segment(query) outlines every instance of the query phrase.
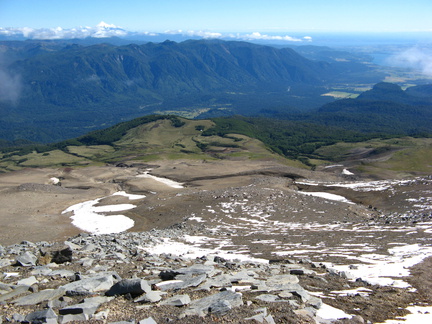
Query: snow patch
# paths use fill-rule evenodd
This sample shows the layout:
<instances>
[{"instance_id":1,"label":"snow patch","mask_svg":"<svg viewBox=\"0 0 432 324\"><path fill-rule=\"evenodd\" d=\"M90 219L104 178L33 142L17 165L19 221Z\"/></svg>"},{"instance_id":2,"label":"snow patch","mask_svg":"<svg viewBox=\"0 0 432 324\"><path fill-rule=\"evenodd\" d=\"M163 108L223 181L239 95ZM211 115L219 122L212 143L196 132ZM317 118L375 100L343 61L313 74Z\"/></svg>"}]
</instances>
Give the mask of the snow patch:
<instances>
[{"instance_id":1,"label":"snow patch","mask_svg":"<svg viewBox=\"0 0 432 324\"><path fill-rule=\"evenodd\" d=\"M411 306L406 309L412 313L408 314L404 317L402 317L396 320L388 320L383 323L384 324L402 324L400 323L407 324L427 324L432 323L432 306Z\"/></svg>"},{"instance_id":2,"label":"snow patch","mask_svg":"<svg viewBox=\"0 0 432 324\"><path fill-rule=\"evenodd\" d=\"M132 204L122 204L114 205L96 206L101 200L108 197L100 198L80 203L71 206L62 212L62 214L70 212L74 215L70 217L73 225L87 232L94 234L104 234L119 233L127 230L134 226L134 221L130 218L123 215L106 215L102 213L123 211L135 208L136 206ZM112 195L120 195L129 197L129 199L140 199L144 196L137 197L138 195L129 195L124 192L117 192Z\"/></svg>"},{"instance_id":3,"label":"snow patch","mask_svg":"<svg viewBox=\"0 0 432 324\"><path fill-rule=\"evenodd\" d=\"M409 268L419 263L432 254L432 247L421 246L418 244L412 244L388 249L389 255L373 254L365 254L357 257L358 260L367 264L357 264L355 269L350 269L348 265L344 265L334 266L333 268L340 271L345 271L352 274L353 278L360 278L368 283L386 286L392 286L400 288L407 288L411 286L406 282L395 278L402 278L410 275Z\"/></svg>"},{"instance_id":4,"label":"snow patch","mask_svg":"<svg viewBox=\"0 0 432 324\"><path fill-rule=\"evenodd\" d=\"M350 204L354 204L354 203L342 196L334 194L323 192L308 192L298 191L298 193L305 195L318 197L330 200L348 203Z\"/></svg>"},{"instance_id":5,"label":"snow patch","mask_svg":"<svg viewBox=\"0 0 432 324\"><path fill-rule=\"evenodd\" d=\"M321 318L327 320L334 320L346 318L350 319L352 316L339 309L338 309L326 304L323 304L318 310L316 315Z\"/></svg>"},{"instance_id":6,"label":"snow patch","mask_svg":"<svg viewBox=\"0 0 432 324\"><path fill-rule=\"evenodd\" d=\"M179 188L184 188L183 184L166 178L158 177L154 176L149 174L149 171L147 171L143 174L141 174L136 177L143 178L149 178L155 180L164 184L170 187L181 189Z\"/></svg>"}]
</instances>

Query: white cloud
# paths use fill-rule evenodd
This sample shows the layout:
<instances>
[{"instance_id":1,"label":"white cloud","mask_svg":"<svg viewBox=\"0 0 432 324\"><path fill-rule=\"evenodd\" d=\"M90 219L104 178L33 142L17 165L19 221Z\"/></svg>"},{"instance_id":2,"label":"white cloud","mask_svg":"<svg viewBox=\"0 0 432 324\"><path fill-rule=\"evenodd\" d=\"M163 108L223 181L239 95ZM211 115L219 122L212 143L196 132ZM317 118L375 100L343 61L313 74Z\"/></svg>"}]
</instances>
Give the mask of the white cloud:
<instances>
[{"instance_id":1,"label":"white cloud","mask_svg":"<svg viewBox=\"0 0 432 324\"><path fill-rule=\"evenodd\" d=\"M212 38L222 38L223 36L221 33L205 31L196 31L192 30L184 31L180 29L178 30L168 30L163 33L165 34L178 35L182 35L190 37L198 37L207 39Z\"/></svg>"},{"instance_id":2,"label":"white cloud","mask_svg":"<svg viewBox=\"0 0 432 324\"><path fill-rule=\"evenodd\" d=\"M129 35L140 36L138 35L152 36L156 36L161 34L149 32L133 32L127 31L113 24L109 24L102 21L96 27L81 27L66 29L60 27L54 28L49 28L35 29L27 27L23 28L0 28L0 35L9 36L22 36L31 39L67 39L93 37L100 38L111 37L115 36L120 37L125 37ZM274 35L262 34L259 32L255 32L248 34L234 34L230 33L224 34L217 32L198 30L179 30L167 30L162 34L177 35L185 37L209 39L234 39L250 41L257 40L288 42L308 42L312 41L312 37L306 36L299 38L286 35Z\"/></svg>"},{"instance_id":3,"label":"white cloud","mask_svg":"<svg viewBox=\"0 0 432 324\"><path fill-rule=\"evenodd\" d=\"M3 101L9 102L13 104L17 103L22 89L21 78L19 75L15 75L11 74L7 71L0 68L0 102Z\"/></svg>"},{"instance_id":4,"label":"white cloud","mask_svg":"<svg viewBox=\"0 0 432 324\"><path fill-rule=\"evenodd\" d=\"M240 35L239 38L250 40L267 40L280 41L297 42L301 42L302 40L303 39L293 37L286 35L282 36L276 35L272 35L262 34L258 32L252 32L254 33L244 35Z\"/></svg>"},{"instance_id":5,"label":"white cloud","mask_svg":"<svg viewBox=\"0 0 432 324\"><path fill-rule=\"evenodd\" d=\"M54 28L47 28L35 29L27 27L21 28L0 28L0 35L9 36L17 36L21 35L30 39L64 39L81 38L92 37L101 38L117 36L120 37L125 36L129 33L121 28L112 24L108 24L103 21L94 27L81 27L69 29L64 29L60 27Z\"/></svg>"},{"instance_id":6,"label":"white cloud","mask_svg":"<svg viewBox=\"0 0 432 324\"><path fill-rule=\"evenodd\" d=\"M432 76L432 50L430 49L415 47L395 55L389 58L388 60L390 64L402 67L411 68L420 71L428 76Z\"/></svg>"}]
</instances>

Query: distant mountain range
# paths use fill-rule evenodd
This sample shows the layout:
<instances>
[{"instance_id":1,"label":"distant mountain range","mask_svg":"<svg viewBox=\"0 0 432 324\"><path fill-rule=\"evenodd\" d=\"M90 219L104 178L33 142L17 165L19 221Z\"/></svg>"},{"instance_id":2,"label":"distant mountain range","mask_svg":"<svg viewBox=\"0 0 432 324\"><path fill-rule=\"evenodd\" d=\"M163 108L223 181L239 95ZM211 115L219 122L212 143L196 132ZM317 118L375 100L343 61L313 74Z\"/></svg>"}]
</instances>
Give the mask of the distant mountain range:
<instances>
[{"instance_id":1,"label":"distant mountain range","mask_svg":"<svg viewBox=\"0 0 432 324\"><path fill-rule=\"evenodd\" d=\"M273 115L279 118L321 122L325 124L334 124L332 114L353 114L351 103L360 101L336 101L332 107L333 98L321 95L328 92L329 84L348 81L375 83L382 79L383 75L377 72L357 56L323 47L302 47L297 49L315 60L306 58L291 48L278 48L236 41L206 40L191 40L179 43L168 41L160 43L131 44L118 46L84 38L76 43L72 40L40 41L16 41L0 42L0 52L4 58L0 67L0 138L11 140L23 139L46 143L74 137L127 120L152 113L175 113L190 117L204 118L234 114L249 115ZM422 111L423 122L428 120L427 106L430 98L427 87L415 87L405 91L387 87L377 87L370 93L366 92L359 97L361 102L358 114L362 115L370 106L372 101L392 101L409 110L413 104ZM304 113L320 108L311 115ZM371 131L370 127L359 130ZM428 129L422 126L414 129Z\"/></svg>"},{"instance_id":2,"label":"distant mountain range","mask_svg":"<svg viewBox=\"0 0 432 324\"><path fill-rule=\"evenodd\" d=\"M0 49L4 58L0 76L6 87L0 94L0 138L11 140L22 138L43 142L48 142L77 136L86 132L154 112L198 110L194 117L204 113L203 117L236 114L252 115L262 109L277 106L286 106L302 110L317 107L333 99L320 96L327 91L326 84L342 76L346 77L350 71L368 71L368 67L354 61L350 65L309 60L289 48L277 48L242 42L229 42L217 40L193 40L180 43L169 41L160 43L132 44L119 46L103 43L91 45L62 41L26 41L0 42Z\"/></svg>"}]
</instances>

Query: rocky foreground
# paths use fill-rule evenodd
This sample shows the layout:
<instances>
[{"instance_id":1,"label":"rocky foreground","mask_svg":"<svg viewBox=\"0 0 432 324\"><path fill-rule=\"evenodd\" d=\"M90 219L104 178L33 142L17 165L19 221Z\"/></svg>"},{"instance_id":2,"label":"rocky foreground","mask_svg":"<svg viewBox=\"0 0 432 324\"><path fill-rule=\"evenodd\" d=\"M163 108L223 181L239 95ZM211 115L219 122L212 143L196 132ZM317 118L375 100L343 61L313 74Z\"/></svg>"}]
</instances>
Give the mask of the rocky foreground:
<instances>
[{"instance_id":1,"label":"rocky foreground","mask_svg":"<svg viewBox=\"0 0 432 324\"><path fill-rule=\"evenodd\" d=\"M386 309L393 308L393 316L407 313L403 308L418 297L401 289L372 287L360 279L348 281L345 273L333 270L320 263L315 263L307 259L277 259L266 262L241 262L237 260L227 260L216 255L204 255L200 258L189 259L168 254L152 255L144 251L145 246L159 237L177 237L188 232L192 233L195 229L178 226L167 230L109 235L95 235L81 234L62 243L37 242L25 242L0 248L0 270L2 281L0 285L0 315L3 322L60 323L83 321L106 323L120 322L151 323L329 323L363 323L386 319L389 313ZM327 291L356 288L350 300L358 306L358 315L347 315L323 303L322 299L314 295L313 290ZM331 317L347 319L335 321ZM364 297L372 292L374 296Z\"/></svg>"},{"instance_id":2,"label":"rocky foreground","mask_svg":"<svg viewBox=\"0 0 432 324\"><path fill-rule=\"evenodd\" d=\"M0 217L0 322L86 322L197 323L380 323L407 315L407 307L432 305L431 259L418 263L431 253L430 246L432 230L430 198L431 178L420 178L405 182L371 182L372 188L349 187L344 176L320 173L316 181L304 180L313 176L309 172L265 165L244 166L244 170L238 170L238 164L193 162L162 165L155 175L183 182L185 187L174 188L154 179L141 177L144 169L128 167L106 167L71 170L29 170L1 176ZM130 232L98 235L78 234L80 230L71 224L72 213L68 207L97 198L102 209L130 204L130 197L116 194L121 190L144 197L133 201L136 207L124 213L136 223ZM413 286L375 285L377 276L390 281L408 282ZM62 187L45 183L53 177L62 179ZM376 273L371 278L366 275L370 265L375 266ZM418 262L408 279L407 268ZM329 194L338 199L328 199ZM195 177L204 173L206 177Z\"/></svg>"}]
</instances>

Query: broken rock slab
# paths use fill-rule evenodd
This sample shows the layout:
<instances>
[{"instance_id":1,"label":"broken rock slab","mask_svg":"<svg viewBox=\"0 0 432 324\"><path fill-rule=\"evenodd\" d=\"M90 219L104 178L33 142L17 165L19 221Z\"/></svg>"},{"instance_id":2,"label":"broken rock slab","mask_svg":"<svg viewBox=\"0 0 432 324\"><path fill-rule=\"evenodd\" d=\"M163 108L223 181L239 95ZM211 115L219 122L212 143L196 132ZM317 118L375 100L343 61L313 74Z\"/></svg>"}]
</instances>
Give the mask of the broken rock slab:
<instances>
[{"instance_id":1,"label":"broken rock slab","mask_svg":"<svg viewBox=\"0 0 432 324\"><path fill-rule=\"evenodd\" d=\"M114 283L114 279L112 275L100 275L94 277L86 278L81 280L75 281L60 287L66 291L66 295L71 296L88 295L97 292L106 291L112 287Z\"/></svg>"},{"instance_id":2,"label":"broken rock slab","mask_svg":"<svg viewBox=\"0 0 432 324\"><path fill-rule=\"evenodd\" d=\"M191 299L190 299L189 295L184 294L182 295L176 295L161 302L161 305L175 306L179 307L187 305L191 303Z\"/></svg>"},{"instance_id":3,"label":"broken rock slab","mask_svg":"<svg viewBox=\"0 0 432 324\"><path fill-rule=\"evenodd\" d=\"M14 300L15 305L21 306L25 306L34 305L41 303L41 302L53 300L59 298L65 294L65 290L61 288L57 289L47 289L34 293L19 298Z\"/></svg>"},{"instance_id":4,"label":"broken rock slab","mask_svg":"<svg viewBox=\"0 0 432 324\"><path fill-rule=\"evenodd\" d=\"M35 266L37 261L37 257L32 253L27 251L17 257L16 260L17 264L26 267Z\"/></svg>"},{"instance_id":5,"label":"broken rock slab","mask_svg":"<svg viewBox=\"0 0 432 324\"><path fill-rule=\"evenodd\" d=\"M232 308L241 306L243 303L242 295L240 293L236 293L228 290L226 291L220 292L204 298L197 300L193 301L187 309L183 313L180 317L190 316L192 315L205 316L209 313L214 314L219 316L228 313Z\"/></svg>"},{"instance_id":6,"label":"broken rock slab","mask_svg":"<svg viewBox=\"0 0 432 324\"><path fill-rule=\"evenodd\" d=\"M165 291L169 290L184 289L188 287L196 287L200 285L207 277L205 273L200 275L195 276L185 275L180 275L176 276L177 280L173 280L168 282L162 282L156 285L162 290Z\"/></svg>"},{"instance_id":7,"label":"broken rock slab","mask_svg":"<svg viewBox=\"0 0 432 324\"><path fill-rule=\"evenodd\" d=\"M58 317L56 313L50 308L49 308L42 310L33 312L29 314L25 317L25 322L34 323L47 323L49 324L54 323L52 324L57 323Z\"/></svg>"},{"instance_id":8,"label":"broken rock slab","mask_svg":"<svg viewBox=\"0 0 432 324\"><path fill-rule=\"evenodd\" d=\"M152 291L151 287L146 280L137 278L135 279L124 279L115 284L106 291L105 296L111 296L129 294L138 296L144 293L149 293Z\"/></svg>"},{"instance_id":9,"label":"broken rock slab","mask_svg":"<svg viewBox=\"0 0 432 324\"><path fill-rule=\"evenodd\" d=\"M135 299L134 298L134 302L149 303L155 303L161 300L162 299L162 295L167 293L165 293L157 291L150 291Z\"/></svg>"}]
</instances>

